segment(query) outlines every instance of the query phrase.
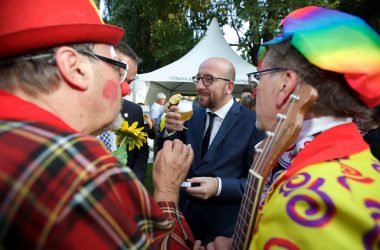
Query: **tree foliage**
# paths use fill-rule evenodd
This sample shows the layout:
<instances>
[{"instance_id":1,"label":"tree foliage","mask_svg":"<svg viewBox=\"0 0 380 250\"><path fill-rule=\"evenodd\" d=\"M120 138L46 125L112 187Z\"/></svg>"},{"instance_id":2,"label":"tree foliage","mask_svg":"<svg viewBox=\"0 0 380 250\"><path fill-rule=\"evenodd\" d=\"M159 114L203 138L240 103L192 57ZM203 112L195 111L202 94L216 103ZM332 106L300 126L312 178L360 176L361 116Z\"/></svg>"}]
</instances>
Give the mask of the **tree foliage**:
<instances>
[{"instance_id":1,"label":"tree foliage","mask_svg":"<svg viewBox=\"0 0 380 250\"><path fill-rule=\"evenodd\" d=\"M108 0L106 4L107 10L106 18L109 22L122 27L126 30L125 41L144 59L140 68L142 72L149 72L177 60L190 50L199 40L206 30L213 17L217 18L220 26L229 25L234 29L238 37L238 43L231 46L237 46L243 57L250 62L257 66L256 57L259 45L264 41L270 40L279 33L280 21L293 10L303 7L313 5L338 9L358 15L367 20L375 29L379 30L379 14L376 10L380 9L378 1L366 0L143 0Z\"/></svg>"},{"instance_id":2,"label":"tree foliage","mask_svg":"<svg viewBox=\"0 0 380 250\"><path fill-rule=\"evenodd\" d=\"M127 0L111 0L106 2L107 14L107 18L109 22L124 28L126 32L125 36L123 40L129 44L143 60L140 68L142 72L148 72L168 64L181 57L191 48L195 45L196 41L193 36L193 30L190 26L186 18L185 7L187 1L175 0Z\"/></svg>"},{"instance_id":3,"label":"tree foliage","mask_svg":"<svg viewBox=\"0 0 380 250\"><path fill-rule=\"evenodd\" d=\"M259 46L263 41L267 41L278 35L279 31L280 21L293 10L310 5L316 5L326 7L334 8L337 1L333 0L328 1L326 0L227 0L219 2L221 3L216 6L215 13L224 13L223 21L234 29L238 37L238 43L234 45L241 51L244 58L255 65L257 65L256 57Z\"/></svg>"}]
</instances>

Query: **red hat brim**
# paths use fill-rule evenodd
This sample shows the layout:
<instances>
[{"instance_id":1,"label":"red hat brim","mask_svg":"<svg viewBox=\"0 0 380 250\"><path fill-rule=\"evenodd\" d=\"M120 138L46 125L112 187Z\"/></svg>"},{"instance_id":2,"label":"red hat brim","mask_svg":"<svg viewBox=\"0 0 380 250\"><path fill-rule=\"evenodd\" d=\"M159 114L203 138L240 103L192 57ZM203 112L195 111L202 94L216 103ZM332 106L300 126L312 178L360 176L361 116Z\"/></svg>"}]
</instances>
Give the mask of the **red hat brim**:
<instances>
[{"instance_id":1,"label":"red hat brim","mask_svg":"<svg viewBox=\"0 0 380 250\"><path fill-rule=\"evenodd\" d=\"M55 46L66 44L74 43L89 42L104 43L112 45L116 45L120 41L124 34L124 30L116 26L104 24L68 24L66 25L50 26L21 31L3 36L0 39L0 58L4 58L27 52L34 50Z\"/></svg>"}]
</instances>

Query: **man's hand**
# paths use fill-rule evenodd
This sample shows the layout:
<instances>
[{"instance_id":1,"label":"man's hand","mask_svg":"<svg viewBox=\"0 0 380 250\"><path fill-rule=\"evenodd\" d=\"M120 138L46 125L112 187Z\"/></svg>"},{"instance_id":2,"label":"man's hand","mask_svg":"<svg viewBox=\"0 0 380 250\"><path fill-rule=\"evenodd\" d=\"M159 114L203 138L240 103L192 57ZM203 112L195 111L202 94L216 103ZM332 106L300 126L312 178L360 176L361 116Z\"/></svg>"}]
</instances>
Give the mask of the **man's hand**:
<instances>
[{"instance_id":1,"label":"man's hand","mask_svg":"<svg viewBox=\"0 0 380 250\"><path fill-rule=\"evenodd\" d=\"M213 242L208 243L206 247L202 246L200 240L195 241L195 243L193 249L194 250L230 250L232 247L233 239L231 238L227 238L223 236L219 236L215 238Z\"/></svg>"},{"instance_id":2,"label":"man's hand","mask_svg":"<svg viewBox=\"0 0 380 250\"><path fill-rule=\"evenodd\" d=\"M154 125L152 119L147 116L144 116L144 123L145 121L148 125L150 129L152 129Z\"/></svg>"},{"instance_id":3,"label":"man's hand","mask_svg":"<svg viewBox=\"0 0 380 250\"><path fill-rule=\"evenodd\" d=\"M190 145L186 145L180 140L177 139L173 141L166 140L164 144L162 150L157 153L153 168L153 180L155 191L154 197L157 202L162 200L175 202L177 205L179 194L180 185L186 177L191 164L194 157L193 151Z\"/></svg>"},{"instance_id":4,"label":"man's hand","mask_svg":"<svg viewBox=\"0 0 380 250\"><path fill-rule=\"evenodd\" d=\"M206 200L211 197L215 195L217 193L219 185L218 179L213 177L196 177L192 178L186 180L189 182L194 183L199 183L200 185L201 186L191 187L185 188L186 192L195 197Z\"/></svg>"},{"instance_id":5,"label":"man's hand","mask_svg":"<svg viewBox=\"0 0 380 250\"><path fill-rule=\"evenodd\" d=\"M205 250L205 247L201 245L201 241L200 240L196 240L193 247L193 250Z\"/></svg>"},{"instance_id":6,"label":"man's hand","mask_svg":"<svg viewBox=\"0 0 380 250\"><path fill-rule=\"evenodd\" d=\"M214 241L209 243L206 248L208 250L229 250L232 248L232 244L233 240L232 238L228 238L221 236L217 236Z\"/></svg>"},{"instance_id":7,"label":"man's hand","mask_svg":"<svg viewBox=\"0 0 380 250\"><path fill-rule=\"evenodd\" d=\"M183 123L180 118L181 118L181 116L178 112L177 114L178 108L177 106L171 106L168 111L166 115L166 119L165 126L166 130L170 133L177 131L182 131L183 129Z\"/></svg>"}]
</instances>

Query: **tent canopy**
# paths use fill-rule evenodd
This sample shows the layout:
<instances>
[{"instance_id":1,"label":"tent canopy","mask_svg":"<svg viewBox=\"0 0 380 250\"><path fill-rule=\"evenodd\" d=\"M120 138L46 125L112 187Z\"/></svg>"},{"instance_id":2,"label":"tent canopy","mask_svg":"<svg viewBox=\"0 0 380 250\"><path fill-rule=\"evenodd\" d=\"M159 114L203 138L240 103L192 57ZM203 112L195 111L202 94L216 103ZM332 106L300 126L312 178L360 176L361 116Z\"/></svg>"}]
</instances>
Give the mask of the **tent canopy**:
<instances>
[{"instance_id":1,"label":"tent canopy","mask_svg":"<svg viewBox=\"0 0 380 250\"><path fill-rule=\"evenodd\" d=\"M213 18L204 36L198 44L190 51L180 59L166 66L151 72L139 75L143 81L152 83L159 85L164 89L171 94L175 93L190 94L195 94L195 87L192 81L192 76L196 75L200 64L206 59L212 57L222 57L228 59L235 67L236 72L235 85L235 93L240 93L242 86L240 85L247 85L247 73L256 71L256 67L250 64L241 57L235 53L225 39L222 33L216 18Z\"/></svg>"}]
</instances>

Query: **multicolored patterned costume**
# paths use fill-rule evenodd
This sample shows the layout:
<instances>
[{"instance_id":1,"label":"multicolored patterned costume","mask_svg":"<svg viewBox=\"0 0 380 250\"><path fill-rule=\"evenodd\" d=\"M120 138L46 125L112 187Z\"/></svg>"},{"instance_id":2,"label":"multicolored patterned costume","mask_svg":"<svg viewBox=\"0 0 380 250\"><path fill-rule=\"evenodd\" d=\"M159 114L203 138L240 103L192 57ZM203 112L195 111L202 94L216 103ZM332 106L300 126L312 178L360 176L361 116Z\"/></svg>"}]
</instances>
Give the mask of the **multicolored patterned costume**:
<instances>
[{"instance_id":1,"label":"multicolored patterned costume","mask_svg":"<svg viewBox=\"0 0 380 250\"><path fill-rule=\"evenodd\" d=\"M353 122L334 127L321 133L303 149L299 153L289 168L279 178L271 188L259 213L258 223L249 249L273 249L277 247L288 249L378 249L380 245L380 163L371 153L368 146L364 141Z\"/></svg>"},{"instance_id":2,"label":"multicolored patterned costume","mask_svg":"<svg viewBox=\"0 0 380 250\"><path fill-rule=\"evenodd\" d=\"M250 247L252 249L325 249L380 249L380 163L371 153L354 123L347 124L330 127L319 134L302 149L285 172L281 174L271 187L259 212L258 220ZM380 35L360 18L339 11L313 6L309 6L292 12L282 22L282 34L261 46L259 53L259 63L264 57L268 47L288 40L294 48L313 65L321 69L342 74L348 84L366 106L371 108L380 104L380 70ZM318 95L330 94L327 89Z\"/></svg>"},{"instance_id":3,"label":"multicolored patterned costume","mask_svg":"<svg viewBox=\"0 0 380 250\"><path fill-rule=\"evenodd\" d=\"M93 137L77 133L56 116L35 105L0 90L0 164L0 249L173 249L188 249L187 244L193 241L191 232L186 222L174 203L162 201L156 204L129 168L120 166L116 159Z\"/></svg>"}]
</instances>

